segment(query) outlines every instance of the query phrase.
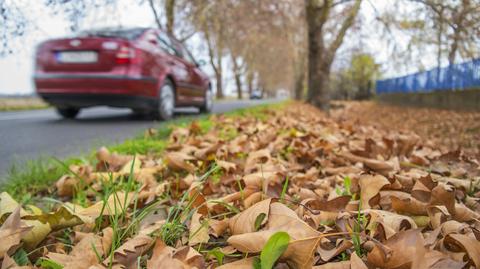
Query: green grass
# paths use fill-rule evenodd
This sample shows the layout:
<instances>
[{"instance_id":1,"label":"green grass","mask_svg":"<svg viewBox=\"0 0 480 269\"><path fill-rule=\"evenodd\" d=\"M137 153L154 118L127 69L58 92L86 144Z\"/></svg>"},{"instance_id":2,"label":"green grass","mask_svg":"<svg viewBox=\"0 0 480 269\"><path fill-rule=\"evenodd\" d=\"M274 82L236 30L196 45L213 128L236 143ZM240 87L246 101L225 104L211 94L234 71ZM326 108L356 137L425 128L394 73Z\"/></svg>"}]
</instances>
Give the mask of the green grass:
<instances>
[{"instance_id":1,"label":"green grass","mask_svg":"<svg viewBox=\"0 0 480 269\"><path fill-rule=\"evenodd\" d=\"M22 166L16 165L12 166L5 177L0 179L0 192L7 191L15 200L26 203L36 196L40 196L44 193L53 188L53 184L63 175L68 173L68 166L72 164L90 163L94 165L96 149L92 149L90 154L77 158L70 158L60 161L53 158L41 158L28 162ZM209 120L209 115L183 117L164 123L160 123L156 130L155 135L146 138L143 131L134 137L125 141L107 146L110 151L125 154L161 154L168 144L168 139L172 131L176 127L187 127L195 120L199 126L202 133L205 133L213 127L213 122ZM284 106L288 102L280 102L282 103L268 104L235 110L224 114L230 117L240 117L251 116L263 121L267 119L268 115L265 109L278 109ZM225 130L227 139L232 139L238 133Z\"/></svg>"},{"instance_id":2,"label":"green grass","mask_svg":"<svg viewBox=\"0 0 480 269\"><path fill-rule=\"evenodd\" d=\"M39 98L31 97L14 98L10 98L6 97L8 98L0 98L0 111L12 111L29 110L44 109L49 107L50 106Z\"/></svg>"},{"instance_id":3,"label":"green grass","mask_svg":"<svg viewBox=\"0 0 480 269\"><path fill-rule=\"evenodd\" d=\"M0 111L16 111L33 110L37 110L50 108L50 106L46 105L32 105L30 106L16 106L4 107L0 107Z\"/></svg>"},{"instance_id":4,"label":"green grass","mask_svg":"<svg viewBox=\"0 0 480 269\"><path fill-rule=\"evenodd\" d=\"M42 157L36 160L29 161L21 167L14 165L10 168L6 177L2 182L0 190L8 192L12 197L22 203L27 203L32 197L45 191L63 175L69 171L63 165L54 159ZM83 160L74 158L70 158L64 162L67 166L73 164L78 164L83 162Z\"/></svg>"}]
</instances>

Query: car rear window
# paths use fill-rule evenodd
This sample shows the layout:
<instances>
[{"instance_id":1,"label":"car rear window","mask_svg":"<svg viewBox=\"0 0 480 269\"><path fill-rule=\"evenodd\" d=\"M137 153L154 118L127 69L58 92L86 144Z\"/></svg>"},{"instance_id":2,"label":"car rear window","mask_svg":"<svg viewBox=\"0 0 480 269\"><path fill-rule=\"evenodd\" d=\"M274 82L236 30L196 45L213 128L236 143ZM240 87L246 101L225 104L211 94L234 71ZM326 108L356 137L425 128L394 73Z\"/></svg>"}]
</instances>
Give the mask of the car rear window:
<instances>
[{"instance_id":1,"label":"car rear window","mask_svg":"<svg viewBox=\"0 0 480 269\"><path fill-rule=\"evenodd\" d=\"M88 36L109 37L120 38L130 40L134 40L140 37L146 29L144 28L134 28L132 29L108 29L90 30L82 32L81 35Z\"/></svg>"}]
</instances>

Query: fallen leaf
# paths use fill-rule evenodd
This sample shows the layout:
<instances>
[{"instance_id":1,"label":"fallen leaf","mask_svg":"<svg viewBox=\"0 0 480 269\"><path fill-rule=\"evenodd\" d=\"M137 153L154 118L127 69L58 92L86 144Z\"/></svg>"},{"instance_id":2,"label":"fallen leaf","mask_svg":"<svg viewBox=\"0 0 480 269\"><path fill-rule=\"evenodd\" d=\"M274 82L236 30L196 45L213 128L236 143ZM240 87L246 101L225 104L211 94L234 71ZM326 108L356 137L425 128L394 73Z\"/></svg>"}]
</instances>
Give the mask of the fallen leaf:
<instances>
[{"instance_id":1,"label":"fallen leaf","mask_svg":"<svg viewBox=\"0 0 480 269\"><path fill-rule=\"evenodd\" d=\"M199 212L195 212L192 216L189 231L189 240L188 245L191 246L208 242L210 238L209 233L209 229L208 220L201 221L202 216L204 215L197 213Z\"/></svg>"},{"instance_id":2,"label":"fallen leaf","mask_svg":"<svg viewBox=\"0 0 480 269\"><path fill-rule=\"evenodd\" d=\"M468 236L459 234L452 234L454 233L446 235L444 243L447 245L453 245L458 246L464 251L468 254L469 260L471 265L473 265L478 268L479 266L480 268L480 242L477 240Z\"/></svg>"},{"instance_id":3,"label":"fallen leaf","mask_svg":"<svg viewBox=\"0 0 480 269\"><path fill-rule=\"evenodd\" d=\"M178 152L171 152L165 155L165 160L168 166L173 169L176 170L182 170L187 171L190 173L194 173L195 171L195 166L194 166L190 163L187 161L191 161L195 160L195 158L184 153Z\"/></svg>"},{"instance_id":4,"label":"fallen leaf","mask_svg":"<svg viewBox=\"0 0 480 269\"><path fill-rule=\"evenodd\" d=\"M133 238L128 240L124 243L117 249L115 251L113 255L113 264L118 264L130 269L138 268L137 262L137 258L143 255L147 251L148 251L154 242L152 238L148 236L142 235L138 235ZM108 257L103 263L107 266L109 263Z\"/></svg>"},{"instance_id":5,"label":"fallen leaf","mask_svg":"<svg viewBox=\"0 0 480 269\"><path fill-rule=\"evenodd\" d=\"M105 250L109 249L110 247L107 248L106 244L111 244L111 239L113 232L111 228L107 228L103 230L104 234L103 238L97 235L89 233L85 236L74 246L69 254L57 253L51 252L47 254L47 257L66 268L73 269L77 269L88 268L91 266L97 265L101 262L98 259L97 254L102 257L106 254Z\"/></svg>"},{"instance_id":6,"label":"fallen leaf","mask_svg":"<svg viewBox=\"0 0 480 269\"><path fill-rule=\"evenodd\" d=\"M372 200L376 197L378 197L379 193L382 188L390 183L384 176L380 175L364 175L360 177L359 183L361 192L360 195L361 205L361 209L368 209L375 205Z\"/></svg>"},{"instance_id":7,"label":"fallen leaf","mask_svg":"<svg viewBox=\"0 0 480 269\"><path fill-rule=\"evenodd\" d=\"M0 257L11 254L18 248L20 244L22 239L32 230L32 227L26 225L20 218L20 207L17 207L10 215L5 221L0 228L0 242L1 240L0 249Z\"/></svg>"},{"instance_id":8,"label":"fallen leaf","mask_svg":"<svg viewBox=\"0 0 480 269\"><path fill-rule=\"evenodd\" d=\"M411 265L415 256L417 250L416 246L417 242L421 242L421 245L424 245L423 238L418 230L410 229L412 230L402 231L394 235L384 242L385 246L392 250L388 256L379 248L381 247L375 246L367 255L367 259L369 263L377 267L388 268L393 268L406 267Z\"/></svg>"},{"instance_id":9,"label":"fallen leaf","mask_svg":"<svg viewBox=\"0 0 480 269\"><path fill-rule=\"evenodd\" d=\"M239 214L235 215L234 217L229 220L229 227L232 235L250 233L256 231L255 226L255 222L259 216L259 215L263 214L267 217L269 214L271 199L266 199L250 207L244 211ZM267 222L267 218L261 221L261 226Z\"/></svg>"}]
</instances>

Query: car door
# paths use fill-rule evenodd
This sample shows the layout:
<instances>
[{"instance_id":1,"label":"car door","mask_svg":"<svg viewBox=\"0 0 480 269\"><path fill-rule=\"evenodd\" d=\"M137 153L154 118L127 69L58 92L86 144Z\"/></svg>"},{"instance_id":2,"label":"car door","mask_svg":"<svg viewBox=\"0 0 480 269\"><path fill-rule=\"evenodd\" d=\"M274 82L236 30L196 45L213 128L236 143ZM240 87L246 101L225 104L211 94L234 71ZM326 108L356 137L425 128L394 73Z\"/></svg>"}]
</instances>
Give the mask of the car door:
<instances>
[{"instance_id":1,"label":"car door","mask_svg":"<svg viewBox=\"0 0 480 269\"><path fill-rule=\"evenodd\" d=\"M179 61L181 61L185 65L188 70L189 75L188 77L189 79L185 86L187 88L186 92L188 93L188 99L191 104L197 104L203 102L204 91L202 86L199 85L198 80L199 79L198 74L195 70L196 66L195 62L183 44L172 38L172 41L176 47L178 54Z\"/></svg>"},{"instance_id":2,"label":"car door","mask_svg":"<svg viewBox=\"0 0 480 269\"><path fill-rule=\"evenodd\" d=\"M168 53L168 56L166 56L165 63L170 71L175 80L176 86L176 98L177 104L181 105L188 104L191 100L191 90L189 86L191 80L191 76L188 65L184 61L181 57L181 51L171 38L163 32L159 31L158 33L159 45L162 49Z\"/></svg>"},{"instance_id":3,"label":"car door","mask_svg":"<svg viewBox=\"0 0 480 269\"><path fill-rule=\"evenodd\" d=\"M202 73L193 57L186 47L182 44L180 44L183 52L183 58L186 62L188 66L190 75L190 82L192 100L197 103L202 103L205 96L205 91L207 88L204 77L203 77Z\"/></svg>"}]
</instances>

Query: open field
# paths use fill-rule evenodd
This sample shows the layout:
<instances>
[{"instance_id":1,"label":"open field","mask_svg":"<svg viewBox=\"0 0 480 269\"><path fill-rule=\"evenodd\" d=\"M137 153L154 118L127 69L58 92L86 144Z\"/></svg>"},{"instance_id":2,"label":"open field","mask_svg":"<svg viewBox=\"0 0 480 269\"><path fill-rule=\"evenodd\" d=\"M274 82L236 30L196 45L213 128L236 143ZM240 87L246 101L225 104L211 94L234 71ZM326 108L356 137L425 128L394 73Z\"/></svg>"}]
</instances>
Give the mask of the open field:
<instances>
[{"instance_id":1,"label":"open field","mask_svg":"<svg viewBox=\"0 0 480 269\"><path fill-rule=\"evenodd\" d=\"M1 97L0 100L0 111L11 111L24 110L41 109L46 108L49 106L39 98L33 97Z\"/></svg>"},{"instance_id":2,"label":"open field","mask_svg":"<svg viewBox=\"0 0 480 269\"><path fill-rule=\"evenodd\" d=\"M379 124L372 111L372 122L361 122L352 115L378 109L369 103L346 103L343 108L333 110L330 117L308 105L297 103L282 103L245 109L221 115L172 122L171 128L149 129L143 135L113 146L101 148L85 158L53 161L39 169L35 164L18 172L2 189L0 211L4 264L46 268L271 268L390 268L474 268L480 266L479 218L480 174L478 159L470 152L452 151L450 147L437 144L440 140L430 141L429 135L421 135Z\"/></svg>"}]
</instances>

